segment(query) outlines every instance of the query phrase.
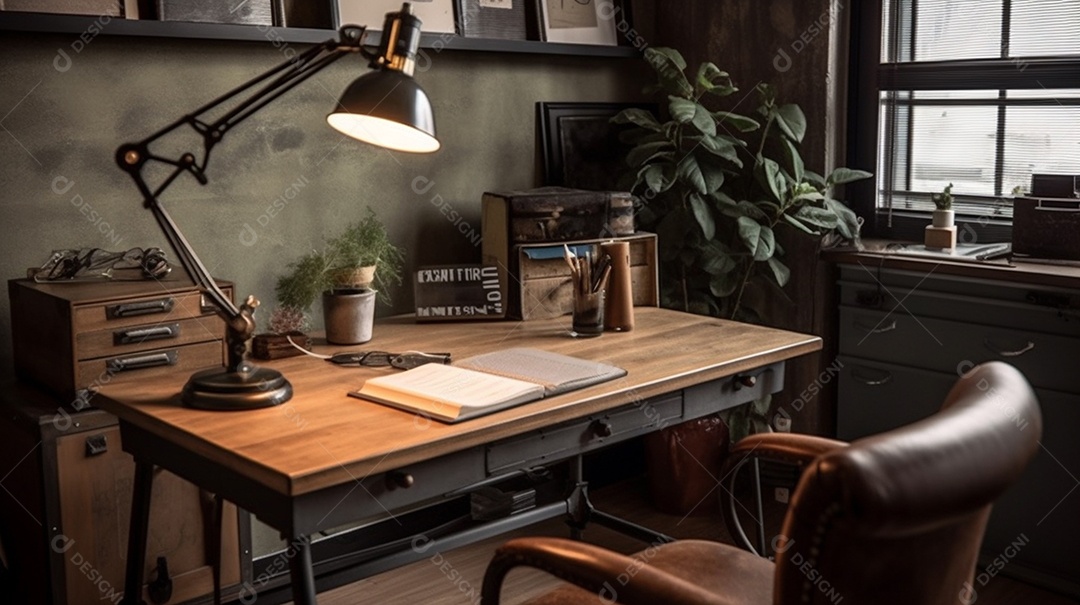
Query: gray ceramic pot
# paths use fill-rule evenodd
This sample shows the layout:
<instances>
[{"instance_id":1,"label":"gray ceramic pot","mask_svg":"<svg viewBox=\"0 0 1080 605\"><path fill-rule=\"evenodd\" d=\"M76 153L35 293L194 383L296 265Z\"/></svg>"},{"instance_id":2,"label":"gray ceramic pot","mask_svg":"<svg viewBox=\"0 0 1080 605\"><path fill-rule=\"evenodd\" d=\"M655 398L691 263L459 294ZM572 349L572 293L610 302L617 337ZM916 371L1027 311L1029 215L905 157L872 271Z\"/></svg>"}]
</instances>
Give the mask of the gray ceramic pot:
<instances>
[{"instance_id":1,"label":"gray ceramic pot","mask_svg":"<svg viewBox=\"0 0 1080 605\"><path fill-rule=\"evenodd\" d=\"M323 293L323 307L326 336L327 341L332 344L344 344L348 345L364 343L371 340L376 291L371 289L353 291L339 290L332 294Z\"/></svg>"}]
</instances>

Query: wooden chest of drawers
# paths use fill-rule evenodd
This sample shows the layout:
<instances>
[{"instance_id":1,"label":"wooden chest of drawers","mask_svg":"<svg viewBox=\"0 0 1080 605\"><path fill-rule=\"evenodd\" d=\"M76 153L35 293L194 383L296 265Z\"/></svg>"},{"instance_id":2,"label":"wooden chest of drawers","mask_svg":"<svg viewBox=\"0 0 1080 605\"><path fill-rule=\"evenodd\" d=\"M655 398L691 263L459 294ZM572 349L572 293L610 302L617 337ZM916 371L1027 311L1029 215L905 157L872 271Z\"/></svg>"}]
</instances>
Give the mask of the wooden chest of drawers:
<instances>
[{"instance_id":1,"label":"wooden chest of drawers","mask_svg":"<svg viewBox=\"0 0 1080 605\"><path fill-rule=\"evenodd\" d=\"M190 373L198 369L222 365L225 359L223 322L203 300L202 294L187 280L85 283L39 283L26 279L9 281L14 357L17 375L71 401L75 410L86 407L93 388L110 382L148 379L174 372ZM222 286L228 296L232 295L231 284Z\"/></svg>"}]
</instances>

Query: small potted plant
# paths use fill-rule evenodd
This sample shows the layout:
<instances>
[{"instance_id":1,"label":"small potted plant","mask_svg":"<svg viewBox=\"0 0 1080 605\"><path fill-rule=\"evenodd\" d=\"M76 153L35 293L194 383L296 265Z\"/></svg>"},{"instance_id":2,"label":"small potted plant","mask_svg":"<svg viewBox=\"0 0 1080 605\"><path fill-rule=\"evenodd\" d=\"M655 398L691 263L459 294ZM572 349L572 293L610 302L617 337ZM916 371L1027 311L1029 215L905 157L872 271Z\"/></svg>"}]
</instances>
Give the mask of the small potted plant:
<instances>
[{"instance_id":1,"label":"small potted plant","mask_svg":"<svg viewBox=\"0 0 1080 605\"><path fill-rule=\"evenodd\" d=\"M317 299L322 296L325 329L327 341L335 344L358 344L370 340L374 315L374 304L376 296L385 303L391 302L386 289L391 285L400 285L404 252L390 241L384 225L369 207L366 217L347 226L341 234L328 240L322 251L314 250L289 265L291 272L279 278L276 287L278 301L284 315L306 314Z\"/></svg>"},{"instance_id":2,"label":"small potted plant","mask_svg":"<svg viewBox=\"0 0 1080 605\"><path fill-rule=\"evenodd\" d=\"M932 226L936 228L946 228L954 226L954 212L952 208L953 197L951 191L953 184L951 183L940 193L932 194L931 198L935 206L935 209L932 214Z\"/></svg>"}]
</instances>

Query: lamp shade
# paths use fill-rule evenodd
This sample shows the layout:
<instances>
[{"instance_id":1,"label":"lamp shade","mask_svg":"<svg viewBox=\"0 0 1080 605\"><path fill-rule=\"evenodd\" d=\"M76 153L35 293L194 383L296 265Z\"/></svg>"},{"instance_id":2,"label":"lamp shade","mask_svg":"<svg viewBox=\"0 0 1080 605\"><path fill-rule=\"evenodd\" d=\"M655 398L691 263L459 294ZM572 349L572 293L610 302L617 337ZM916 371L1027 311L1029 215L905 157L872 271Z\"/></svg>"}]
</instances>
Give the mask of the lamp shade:
<instances>
[{"instance_id":1,"label":"lamp shade","mask_svg":"<svg viewBox=\"0 0 1080 605\"><path fill-rule=\"evenodd\" d=\"M353 138L389 149L418 153L430 153L439 149L440 144L436 137L433 111L427 95L413 78L399 71L391 69L381 69L364 75L353 82L343 94L336 109L326 119L333 128Z\"/></svg>"}]
</instances>

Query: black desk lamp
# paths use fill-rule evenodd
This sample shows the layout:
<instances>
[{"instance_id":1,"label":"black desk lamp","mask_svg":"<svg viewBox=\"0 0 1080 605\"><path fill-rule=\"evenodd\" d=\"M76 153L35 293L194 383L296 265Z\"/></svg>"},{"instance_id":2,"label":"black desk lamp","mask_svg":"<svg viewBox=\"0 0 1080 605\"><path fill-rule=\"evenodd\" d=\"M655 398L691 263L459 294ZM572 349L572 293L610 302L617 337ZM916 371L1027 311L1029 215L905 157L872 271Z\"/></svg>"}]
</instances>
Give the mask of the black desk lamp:
<instances>
[{"instance_id":1,"label":"black desk lamp","mask_svg":"<svg viewBox=\"0 0 1080 605\"><path fill-rule=\"evenodd\" d=\"M260 303L250 295L239 308L220 289L158 199L161 194L180 174L188 172L203 186L208 182L205 172L210 153L231 128L343 56L356 53L369 60L374 71L360 77L348 87L327 120L332 127L353 138L395 150L421 153L434 152L439 148L430 100L412 77L422 24L406 2L400 12L387 14L377 54L360 45L366 28L346 25L340 29L340 41L331 39L294 57L158 131L142 141L123 145L116 151L116 162L132 176L148 207L176 251L183 266L226 323L227 367L196 372L182 390L182 402L189 407L218 410L239 410L269 407L289 401L293 386L277 371L248 364L244 360L248 340L255 334L254 310ZM154 155L148 146L158 139L186 125L203 137L201 161L192 153L185 153L177 160ZM152 160L173 168L154 190L144 180L143 167ZM211 111L223 109L229 101L235 105L221 117L210 122L201 118Z\"/></svg>"}]
</instances>

